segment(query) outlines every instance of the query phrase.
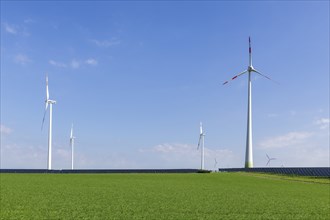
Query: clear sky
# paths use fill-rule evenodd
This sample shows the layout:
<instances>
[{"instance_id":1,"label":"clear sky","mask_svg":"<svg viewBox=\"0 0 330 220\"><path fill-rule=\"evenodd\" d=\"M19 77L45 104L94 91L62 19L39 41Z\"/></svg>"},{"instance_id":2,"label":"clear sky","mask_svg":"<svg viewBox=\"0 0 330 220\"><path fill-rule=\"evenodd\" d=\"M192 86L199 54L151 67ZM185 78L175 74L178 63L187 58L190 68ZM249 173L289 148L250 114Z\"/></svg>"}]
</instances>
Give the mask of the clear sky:
<instances>
[{"instance_id":1,"label":"clear sky","mask_svg":"<svg viewBox=\"0 0 330 220\"><path fill-rule=\"evenodd\" d=\"M232 1L123 1L60 1L1 1L1 168L47 168L48 114L42 132L41 125L45 103L45 76L49 76L50 98L58 102L53 107L53 169L70 169L71 159L69 141L71 123L74 123L75 147L75 168L200 168L200 152L196 150L199 136L199 122L203 122L205 133L205 168L214 170L214 158L218 161L217 167L244 167L245 153L247 108L247 74L223 86L223 82L248 67L248 37L251 36L254 67L280 83L279 85L253 74L252 91L254 165L260 168L267 163L266 154L277 159L271 162L271 166L329 166L329 1Z\"/></svg>"}]
</instances>

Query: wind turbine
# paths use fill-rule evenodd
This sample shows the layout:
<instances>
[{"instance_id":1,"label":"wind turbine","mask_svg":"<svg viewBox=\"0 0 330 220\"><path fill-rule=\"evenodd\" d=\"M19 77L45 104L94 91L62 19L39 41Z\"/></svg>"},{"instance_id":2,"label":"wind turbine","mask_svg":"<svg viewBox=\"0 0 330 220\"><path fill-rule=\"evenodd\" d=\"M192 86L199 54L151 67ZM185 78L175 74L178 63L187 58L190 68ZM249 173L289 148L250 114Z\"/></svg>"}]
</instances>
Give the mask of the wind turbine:
<instances>
[{"instance_id":1,"label":"wind turbine","mask_svg":"<svg viewBox=\"0 0 330 220\"><path fill-rule=\"evenodd\" d=\"M270 161L272 160L276 160L276 158L270 158L266 153L267 159L268 157L268 161L266 165L266 166L269 165L270 167Z\"/></svg>"},{"instance_id":2,"label":"wind turbine","mask_svg":"<svg viewBox=\"0 0 330 220\"><path fill-rule=\"evenodd\" d=\"M216 158L214 158L214 163L215 161L214 166L215 170L218 163Z\"/></svg>"},{"instance_id":3,"label":"wind turbine","mask_svg":"<svg viewBox=\"0 0 330 220\"><path fill-rule=\"evenodd\" d=\"M251 78L251 73L256 73L272 81L274 81L272 79L256 70L253 66L252 63L252 56L251 41L249 36L249 64L248 69L231 78L231 80L233 80L242 75L246 73L248 73L248 103L247 122L247 126L246 147L246 153L245 164L245 168L253 168L253 159L252 140L252 107L251 102L252 96L251 85L252 87ZM227 84L230 81L224 81L223 85Z\"/></svg>"},{"instance_id":4,"label":"wind turbine","mask_svg":"<svg viewBox=\"0 0 330 220\"><path fill-rule=\"evenodd\" d=\"M205 133L203 133L202 122L200 122L200 132L198 145L197 150L198 150L201 144L201 170L205 169L204 168L204 143Z\"/></svg>"},{"instance_id":5,"label":"wind turbine","mask_svg":"<svg viewBox=\"0 0 330 220\"><path fill-rule=\"evenodd\" d=\"M73 171L74 157L74 139L77 138L73 136L73 123L71 127L70 138L71 154L71 168Z\"/></svg>"},{"instance_id":6,"label":"wind turbine","mask_svg":"<svg viewBox=\"0 0 330 220\"><path fill-rule=\"evenodd\" d=\"M46 113L49 105L49 128L48 145L48 167L47 165L48 170L51 170L52 164L52 105L57 103L56 102L56 101L49 99L48 79L48 76L46 76L46 97L45 104L46 102L44 114L42 122L42 126L41 128L42 130L45 118Z\"/></svg>"}]
</instances>

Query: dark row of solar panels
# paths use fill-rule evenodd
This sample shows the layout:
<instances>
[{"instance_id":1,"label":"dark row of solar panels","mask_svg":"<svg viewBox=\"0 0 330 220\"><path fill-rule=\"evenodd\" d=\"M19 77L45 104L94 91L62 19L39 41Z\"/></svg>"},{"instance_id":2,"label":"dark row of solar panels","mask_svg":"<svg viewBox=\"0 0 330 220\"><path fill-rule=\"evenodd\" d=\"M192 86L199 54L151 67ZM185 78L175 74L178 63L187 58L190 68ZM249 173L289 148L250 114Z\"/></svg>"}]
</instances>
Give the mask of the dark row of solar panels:
<instances>
[{"instance_id":1,"label":"dark row of solar panels","mask_svg":"<svg viewBox=\"0 0 330 220\"><path fill-rule=\"evenodd\" d=\"M75 173L79 174L84 173L132 173L197 173L199 169L88 169L62 170L57 170L37 169L0 169L0 173Z\"/></svg>"},{"instance_id":2,"label":"dark row of solar panels","mask_svg":"<svg viewBox=\"0 0 330 220\"><path fill-rule=\"evenodd\" d=\"M223 168L225 169L220 168L218 172L249 172L270 173L281 174L292 175L310 176L323 177L330 177L330 167L289 167L283 168L285 167L281 167L277 168Z\"/></svg>"}]
</instances>

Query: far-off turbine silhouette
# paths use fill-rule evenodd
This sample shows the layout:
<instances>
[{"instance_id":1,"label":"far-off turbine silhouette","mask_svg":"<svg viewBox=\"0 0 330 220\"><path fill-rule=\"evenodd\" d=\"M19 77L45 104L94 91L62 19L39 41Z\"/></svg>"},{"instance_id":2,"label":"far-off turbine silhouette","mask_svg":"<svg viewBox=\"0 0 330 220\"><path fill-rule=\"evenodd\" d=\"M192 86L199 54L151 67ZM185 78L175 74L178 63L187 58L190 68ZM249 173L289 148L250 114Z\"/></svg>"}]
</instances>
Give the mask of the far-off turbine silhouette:
<instances>
[{"instance_id":1,"label":"far-off turbine silhouette","mask_svg":"<svg viewBox=\"0 0 330 220\"><path fill-rule=\"evenodd\" d=\"M48 158L47 169L50 170L52 169L52 105L57 103L56 102L56 101L49 99L48 79L48 76L46 76L46 97L45 104L46 102L44 114L42 122L42 126L41 128L42 130L45 119L45 117L49 104L49 128L48 145Z\"/></svg>"}]
</instances>

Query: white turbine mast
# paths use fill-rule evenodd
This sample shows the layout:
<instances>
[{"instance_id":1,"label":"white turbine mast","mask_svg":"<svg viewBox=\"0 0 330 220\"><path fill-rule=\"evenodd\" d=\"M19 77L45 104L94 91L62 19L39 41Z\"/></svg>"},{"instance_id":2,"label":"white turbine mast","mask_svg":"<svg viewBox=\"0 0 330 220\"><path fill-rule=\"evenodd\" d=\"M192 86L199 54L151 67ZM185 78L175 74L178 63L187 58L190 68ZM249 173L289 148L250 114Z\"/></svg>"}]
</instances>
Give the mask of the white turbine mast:
<instances>
[{"instance_id":1,"label":"white turbine mast","mask_svg":"<svg viewBox=\"0 0 330 220\"><path fill-rule=\"evenodd\" d=\"M52 169L52 105L57 103L56 102L56 101L49 98L48 80L48 76L46 76L46 92L45 109L44 114L42 122L42 126L41 128L42 130L45 118L46 113L49 105L49 128L48 145L48 158L47 169L50 170Z\"/></svg>"},{"instance_id":2,"label":"white turbine mast","mask_svg":"<svg viewBox=\"0 0 330 220\"><path fill-rule=\"evenodd\" d=\"M204 168L204 145L205 133L203 133L202 121L201 123L200 121L200 132L198 145L197 150L198 150L201 145L201 170L205 169Z\"/></svg>"},{"instance_id":3,"label":"white turbine mast","mask_svg":"<svg viewBox=\"0 0 330 220\"><path fill-rule=\"evenodd\" d=\"M74 163L74 139L77 138L73 136L73 123L72 123L70 135L70 139L71 153L71 168L73 171Z\"/></svg>"},{"instance_id":4,"label":"white turbine mast","mask_svg":"<svg viewBox=\"0 0 330 220\"><path fill-rule=\"evenodd\" d=\"M251 41L249 36L249 64L248 68L244 71L233 77L232 77L230 81L233 80L242 75L246 73L248 73L248 101L247 122L247 127L246 148L245 168L253 168L253 157L252 138L252 94L252 90L251 85L252 87L251 78L251 73L256 73L274 82L272 79L256 70L253 66L252 63L252 56ZM224 81L223 85L227 84L229 81Z\"/></svg>"},{"instance_id":5,"label":"white turbine mast","mask_svg":"<svg viewBox=\"0 0 330 220\"><path fill-rule=\"evenodd\" d=\"M266 156L268 160L267 164L265 165L268 166L269 165L270 167L270 161L272 160L276 160L276 158L270 158L267 153Z\"/></svg>"}]
</instances>

